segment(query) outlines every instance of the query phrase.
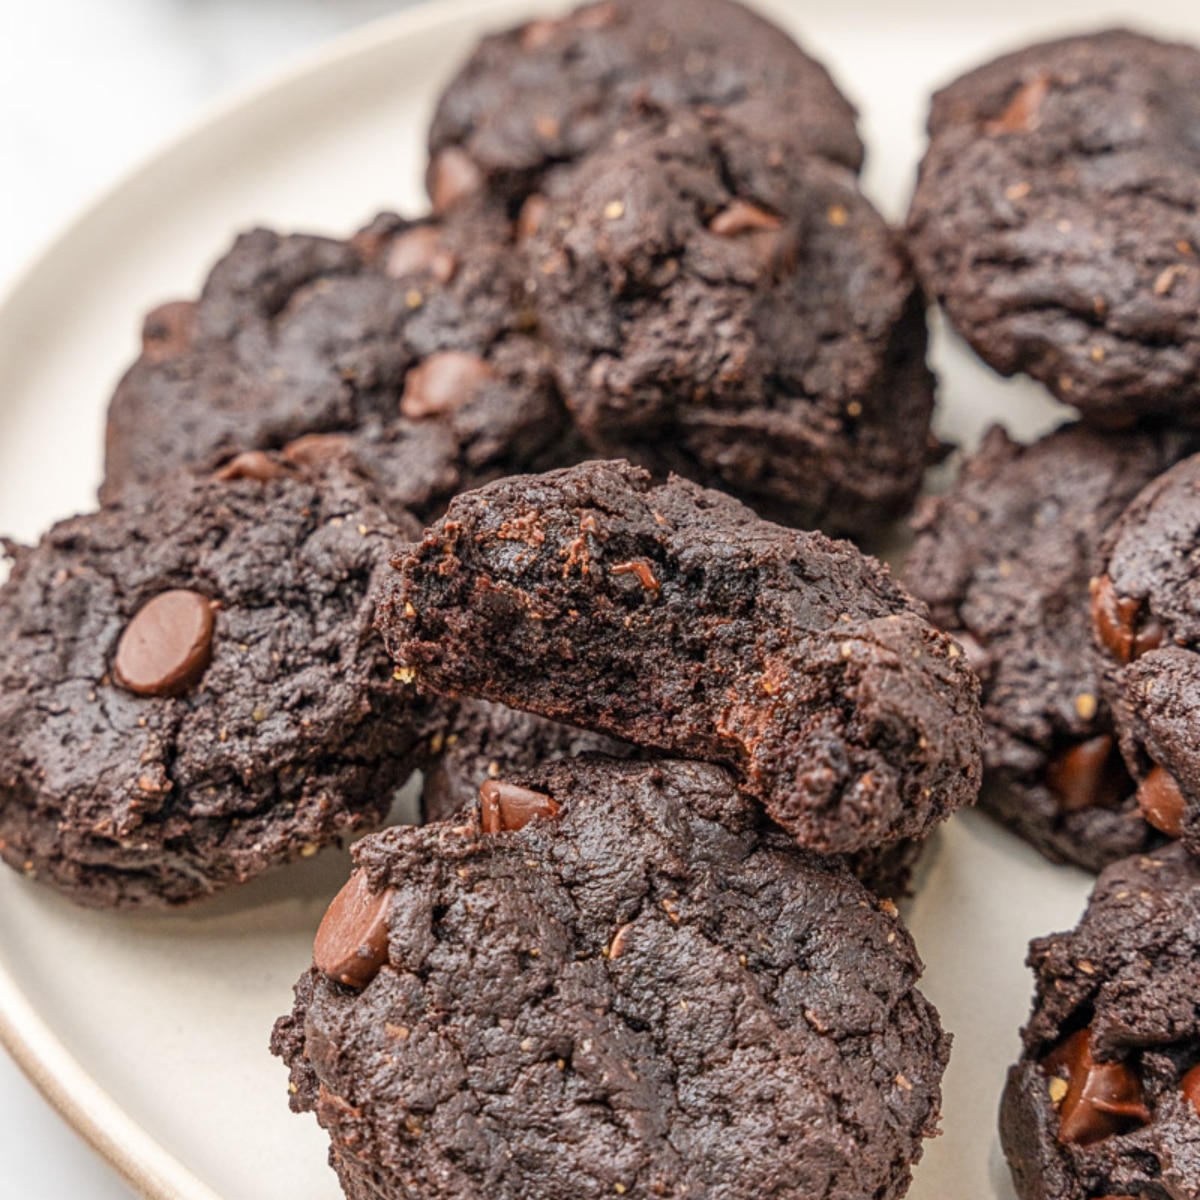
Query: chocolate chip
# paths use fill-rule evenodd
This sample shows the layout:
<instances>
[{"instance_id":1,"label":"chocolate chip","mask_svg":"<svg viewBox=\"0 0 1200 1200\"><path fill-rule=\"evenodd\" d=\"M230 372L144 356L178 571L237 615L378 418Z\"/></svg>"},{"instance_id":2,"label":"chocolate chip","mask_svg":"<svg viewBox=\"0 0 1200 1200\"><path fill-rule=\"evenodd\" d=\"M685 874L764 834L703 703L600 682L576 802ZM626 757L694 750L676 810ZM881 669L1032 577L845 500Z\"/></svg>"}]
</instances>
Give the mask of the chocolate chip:
<instances>
[{"instance_id":1,"label":"chocolate chip","mask_svg":"<svg viewBox=\"0 0 1200 1200\"><path fill-rule=\"evenodd\" d=\"M1058 1140L1065 1145L1091 1145L1147 1122L1151 1116L1145 1104L1140 1079L1130 1068L1121 1062L1098 1062L1092 1057L1090 1029L1083 1029L1073 1035L1043 1059L1042 1066L1047 1075L1067 1078L1068 1090L1059 1107L1060 1122Z\"/></svg>"},{"instance_id":2,"label":"chocolate chip","mask_svg":"<svg viewBox=\"0 0 1200 1200\"><path fill-rule=\"evenodd\" d=\"M1184 1095L1200 1114L1200 1065L1196 1065L1186 1073L1181 1082L1181 1089Z\"/></svg>"},{"instance_id":3,"label":"chocolate chip","mask_svg":"<svg viewBox=\"0 0 1200 1200\"><path fill-rule=\"evenodd\" d=\"M266 482L286 475L287 471L284 465L262 451L248 451L239 454L221 467L213 474L216 479L225 482L244 480L252 480L258 482Z\"/></svg>"},{"instance_id":4,"label":"chocolate chip","mask_svg":"<svg viewBox=\"0 0 1200 1200\"><path fill-rule=\"evenodd\" d=\"M537 51L546 47L554 38L562 23L556 20L543 19L530 22L521 29L520 42L522 49L529 51Z\"/></svg>"},{"instance_id":5,"label":"chocolate chip","mask_svg":"<svg viewBox=\"0 0 1200 1200\"><path fill-rule=\"evenodd\" d=\"M441 247L440 231L431 226L420 226L405 232L394 239L388 251L385 272L394 279L410 275L426 273L442 284L450 283L457 270L458 264L455 256Z\"/></svg>"},{"instance_id":6,"label":"chocolate chip","mask_svg":"<svg viewBox=\"0 0 1200 1200\"><path fill-rule=\"evenodd\" d=\"M495 373L491 366L480 357L461 351L445 351L431 356L420 365L410 370L405 381L405 388L400 403L401 414L411 419L442 415L455 410L468 402L481 384L494 377Z\"/></svg>"},{"instance_id":7,"label":"chocolate chip","mask_svg":"<svg viewBox=\"0 0 1200 1200\"><path fill-rule=\"evenodd\" d=\"M1099 641L1117 661L1123 664L1131 662L1134 654L1137 620L1140 604L1138 600L1119 596L1110 577L1105 575L1091 581L1091 615Z\"/></svg>"},{"instance_id":8,"label":"chocolate chip","mask_svg":"<svg viewBox=\"0 0 1200 1200\"><path fill-rule=\"evenodd\" d=\"M537 818L551 819L557 815L560 807L550 796L514 785L489 779L480 787L481 816L483 831L489 834L520 830Z\"/></svg>"},{"instance_id":9,"label":"chocolate chip","mask_svg":"<svg viewBox=\"0 0 1200 1200\"><path fill-rule=\"evenodd\" d=\"M742 200L735 200L709 223L710 232L724 237L733 237L746 232L759 231L778 231L782 223L779 217L763 209Z\"/></svg>"},{"instance_id":10,"label":"chocolate chip","mask_svg":"<svg viewBox=\"0 0 1200 1200\"><path fill-rule=\"evenodd\" d=\"M985 131L990 135L1029 132L1037 128L1039 122L1038 113L1050 91L1049 77L1039 75L1022 86L1001 116L985 124Z\"/></svg>"},{"instance_id":11,"label":"chocolate chip","mask_svg":"<svg viewBox=\"0 0 1200 1200\"><path fill-rule=\"evenodd\" d=\"M1046 784L1059 800L1064 812L1074 812L1090 808L1115 808L1130 794L1134 785L1124 768L1120 755L1116 751L1114 739L1108 735L1101 735L1073 746L1055 759L1047 768Z\"/></svg>"},{"instance_id":12,"label":"chocolate chip","mask_svg":"<svg viewBox=\"0 0 1200 1200\"><path fill-rule=\"evenodd\" d=\"M439 153L430 168L430 191L434 213L441 215L458 203L481 189L484 182L482 172L466 152L460 148L451 146Z\"/></svg>"},{"instance_id":13,"label":"chocolate chip","mask_svg":"<svg viewBox=\"0 0 1200 1200\"><path fill-rule=\"evenodd\" d=\"M1186 808L1186 800L1174 778L1162 766L1153 766L1138 788L1137 801L1144 817L1149 824L1169 837L1177 839L1181 836Z\"/></svg>"},{"instance_id":14,"label":"chocolate chip","mask_svg":"<svg viewBox=\"0 0 1200 1200\"><path fill-rule=\"evenodd\" d=\"M355 457L351 438L347 434L329 433L316 433L302 436L284 447L281 454L286 461L294 465L322 470L336 463Z\"/></svg>"},{"instance_id":15,"label":"chocolate chip","mask_svg":"<svg viewBox=\"0 0 1200 1200\"><path fill-rule=\"evenodd\" d=\"M128 690L142 696L168 696L180 694L196 684L209 664L214 623L213 605L207 597L191 590L176 589L162 593L143 606L126 627L119 641L114 662L114 675L117 682Z\"/></svg>"},{"instance_id":16,"label":"chocolate chip","mask_svg":"<svg viewBox=\"0 0 1200 1200\"><path fill-rule=\"evenodd\" d=\"M314 942L313 959L316 969L335 982L360 990L369 984L387 960L388 954L387 914L394 890L372 891L364 871L355 871L333 900L321 922Z\"/></svg>"},{"instance_id":17,"label":"chocolate chip","mask_svg":"<svg viewBox=\"0 0 1200 1200\"><path fill-rule=\"evenodd\" d=\"M517 221L517 240L521 243L527 241L535 235L540 227L550 202L542 195L535 193L528 197L523 205Z\"/></svg>"},{"instance_id":18,"label":"chocolate chip","mask_svg":"<svg viewBox=\"0 0 1200 1200\"><path fill-rule=\"evenodd\" d=\"M195 330L197 304L191 301L177 301L162 305L150 312L144 320L142 332L142 355L148 362L156 363L184 354L191 346Z\"/></svg>"}]
</instances>

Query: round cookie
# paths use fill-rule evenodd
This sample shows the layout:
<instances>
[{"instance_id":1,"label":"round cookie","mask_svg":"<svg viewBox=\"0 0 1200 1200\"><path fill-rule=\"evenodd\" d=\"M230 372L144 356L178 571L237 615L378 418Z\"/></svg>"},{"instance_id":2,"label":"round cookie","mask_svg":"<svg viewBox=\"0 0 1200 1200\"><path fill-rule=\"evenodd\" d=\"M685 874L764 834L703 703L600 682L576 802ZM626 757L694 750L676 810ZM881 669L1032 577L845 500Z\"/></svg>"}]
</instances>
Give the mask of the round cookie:
<instances>
[{"instance_id":1,"label":"round cookie","mask_svg":"<svg viewBox=\"0 0 1200 1200\"><path fill-rule=\"evenodd\" d=\"M210 470L241 450L274 450L307 436L336 434L390 505L429 518L454 492L506 473L575 460L547 353L527 332L533 323L507 222L483 208L470 207L444 222L408 222L385 213L348 241L259 229L242 236L211 272L198 301L165 305L146 318L143 353L121 382L109 408L104 499L114 498L130 485L156 481L182 468Z\"/></svg>"},{"instance_id":2,"label":"round cookie","mask_svg":"<svg viewBox=\"0 0 1200 1200\"><path fill-rule=\"evenodd\" d=\"M947 494L926 500L914 522L918 534L904 569L906 586L929 605L935 624L961 641L983 684L985 783L979 803L1052 860L1071 862L1092 870L1152 845L1158 835L1145 824L1133 796L1134 786L1123 767L1108 706L1100 694L1101 665L1092 648L1089 583L1101 568L1103 536L1142 487L1200 444L1196 436L1179 433L1107 434L1077 424L1065 426L1027 447L1012 441L1000 427L992 427Z\"/></svg>"},{"instance_id":3,"label":"round cookie","mask_svg":"<svg viewBox=\"0 0 1200 1200\"><path fill-rule=\"evenodd\" d=\"M484 789L483 805L459 824L387 831L355 846L358 869L321 926L312 969L297 985L294 1012L277 1023L271 1046L291 1067L293 1109L314 1112L331 1137L331 1158L348 1196L546 1200L609 1200L613 1195L886 1200L903 1195L924 1138L935 1133L949 1040L916 985L922 966L893 906L875 900L841 867L794 848L716 766L682 763L557 763Z\"/></svg>"},{"instance_id":4,"label":"round cookie","mask_svg":"<svg viewBox=\"0 0 1200 1200\"><path fill-rule=\"evenodd\" d=\"M1139 785L1138 801L1147 820L1170 837L1181 837L1192 852L1200 853L1200 702L1200 571L1197 567L1200 533L1200 455L1181 462L1141 492L1111 532L1103 574L1094 582L1092 598L1093 632L1105 662L1105 684L1127 763Z\"/></svg>"},{"instance_id":5,"label":"round cookie","mask_svg":"<svg viewBox=\"0 0 1200 1200\"><path fill-rule=\"evenodd\" d=\"M435 759L425 767L421 799L422 814L426 823L452 819L477 801L480 787L490 779L505 778L560 759L602 755L608 758L651 758L655 756L628 743L483 700L462 700L453 719L431 740L430 749ZM845 857L851 871L877 895L898 899L908 894L913 874L926 845L916 839L905 839Z\"/></svg>"},{"instance_id":6,"label":"round cookie","mask_svg":"<svg viewBox=\"0 0 1200 1200\"><path fill-rule=\"evenodd\" d=\"M863 534L907 512L939 447L932 437L933 378L927 367L924 308L902 247L847 170L813 159L779 158L718 115L652 110L626 126L575 170L551 177L529 246L541 329L552 347L563 392L585 438L603 457L627 457L664 477L669 470L733 493L773 520L834 533Z\"/></svg>"},{"instance_id":7,"label":"round cookie","mask_svg":"<svg viewBox=\"0 0 1200 1200\"><path fill-rule=\"evenodd\" d=\"M1033 941L1029 960L1038 982L1030 1025L1023 1031L1024 1055L1009 1073L1001 1110L1001 1138L1020 1200L1120 1200L1125 1197L1195 1200L1200 1196L1200 1010L1195 1002L1200 984L1200 866L1176 845L1110 865L1100 876L1083 919L1074 931Z\"/></svg>"},{"instance_id":8,"label":"round cookie","mask_svg":"<svg viewBox=\"0 0 1200 1200\"><path fill-rule=\"evenodd\" d=\"M825 68L804 53L786 34L753 12L729 0L690 0L686 6L667 0L618 0L587 6L559 20L540 20L485 38L441 96L430 131L429 191L439 212L482 188L515 210L537 188L546 172L562 164L579 161L604 143L630 111L645 100L673 107L703 106L721 111L740 133L763 144L780 160L814 154L857 171L864 157L852 106L839 92Z\"/></svg>"},{"instance_id":9,"label":"round cookie","mask_svg":"<svg viewBox=\"0 0 1200 1200\"><path fill-rule=\"evenodd\" d=\"M379 605L378 624L396 661L422 688L449 695L481 696L668 754L722 763L805 846L827 853L851 853L906 837L922 837L955 809L974 800L980 779L978 684L960 652L881 566L848 544L770 524L731 498L678 478L656 487L647 473L624 463L597 462L542 475L503 480L455 499L446 517L393 560L398 570Z\"/></svg>"},{"instance_id":10,"label":"round cookie","mask_svg":"<svg viewBox=\"0 0 1200 1200\"><path fill-rule=\"evenodd\" d=\"M162 906L199 899L384 820L393 793L423 757L428 736L439 721L437 705L400 686L372 625L375 592L393 542L420 529L413 520L395 524L356 480L339 475L320 480L300 476L261 454L230 481L184 477L153 490L130 490L122 501L56 525L35 549L5 545L16 563L0 595L0 853L9 865L95 907Z\"/></svg>"},{"instance_id":11,"label":"round cookie","mask_svg":"<svg viewBox=\"0 0 1200 1200\"><path fill-rule=\"evenodd\" d=\"M909 216L910 247L925 291L943 304L951 322L985 361L1004 375L1027 372L1097 425L1124 427L1151 413L1191 419L1200 397L1200 146L1200 50L1117 30L1029 47L973 71L935 95L929 122L930 141Z\"/></svg>"}]
</instances>

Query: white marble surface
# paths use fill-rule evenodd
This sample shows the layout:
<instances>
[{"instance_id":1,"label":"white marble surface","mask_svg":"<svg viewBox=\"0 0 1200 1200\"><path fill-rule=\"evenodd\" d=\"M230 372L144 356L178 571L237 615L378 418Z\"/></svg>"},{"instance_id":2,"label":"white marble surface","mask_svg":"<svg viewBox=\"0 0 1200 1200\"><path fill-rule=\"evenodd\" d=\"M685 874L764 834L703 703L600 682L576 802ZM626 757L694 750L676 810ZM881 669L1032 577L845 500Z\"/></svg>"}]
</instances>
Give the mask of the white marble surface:
<instances>
[{"instance_id":1,"label":"white marble surface","mask_svg":"<svg viewBox=\"0 0 1200 1200\"><path fill-rule=\"evenodd\" d=\"M217 97L273 70L339 32L411 4L414 0L35 0L0 0L0 296L42 245L104 189L191 122ZM0 1195L36 1200L129 1200L128 1188L63 1123L0 1050L0 1157L4 1175Z\"/></svg>"}]
</instances>

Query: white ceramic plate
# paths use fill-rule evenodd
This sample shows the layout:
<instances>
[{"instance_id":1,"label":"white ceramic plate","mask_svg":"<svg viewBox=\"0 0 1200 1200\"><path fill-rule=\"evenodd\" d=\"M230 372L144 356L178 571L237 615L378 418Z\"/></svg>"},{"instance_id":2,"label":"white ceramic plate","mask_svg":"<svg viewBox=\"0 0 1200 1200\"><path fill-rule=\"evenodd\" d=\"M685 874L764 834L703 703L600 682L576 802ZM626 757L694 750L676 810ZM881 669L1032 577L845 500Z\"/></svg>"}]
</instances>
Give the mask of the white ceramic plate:
<instances>
[{"instance_id":1,"label":"white ceramic plate","mask_svg":"<svg viewBox=\"0 0 1200 1200\"><path fill-rule=\"evenodd\" d=\"M255 223L345 233L382 207L419 208L423 131L436 91L481 31L564 6L559 0L474 0L413 10L347 38L268 86L225 106L101 200L42 256L0 307L0 355L5 377L0 413L0 531L32 540L55 518L90 507L100 474L103 412L117 375L136 353L140 314L162 299L191 294L236 231ZM191 913L152 917L80 912L17 873L0 871L0 1037L66 1117L146 1196L176 1200L334 1200L339 1194L316 1123L287 1111L285 1070L265 1052L272 1020L290 1005L290 984L309 962L311 937L326 902L346 876L346 857L331 853ZM994 1131L997 1100L1032 988L1022 962L1029 937L1075 923L1090 881L1078 872L1053 867L973 813L945 829L907 913L928 965L925 987L957 1039L945 1089L944 1136L929 1145L910 1194L916 1200L1012 1197ZM1094 0L1008 0L1002 5L972 6L949 0L845 0L822 5L763 0L762 5L826 60L861 110L870 157L865 186L889 216L900 217L908 200L928 93L963 68L1023 41L1122 20L1155 32L1200 38L1200 10L1193 0L1151 0L1139 7L1097 9ZM995 418L1028 437L1052 426L1062 413L1031 383L999 381L939 331L934 358L942 382L939 432L968 444Z\"/></svg>"}]
</instances>

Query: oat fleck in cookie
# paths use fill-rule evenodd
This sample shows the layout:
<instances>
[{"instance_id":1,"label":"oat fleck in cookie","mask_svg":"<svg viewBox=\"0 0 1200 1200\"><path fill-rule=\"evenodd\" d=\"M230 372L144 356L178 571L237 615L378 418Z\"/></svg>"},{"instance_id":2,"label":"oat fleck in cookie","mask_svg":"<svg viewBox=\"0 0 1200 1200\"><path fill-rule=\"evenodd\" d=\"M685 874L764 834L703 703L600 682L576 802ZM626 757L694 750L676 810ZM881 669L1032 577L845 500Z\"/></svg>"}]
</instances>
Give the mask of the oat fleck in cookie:
<instances>
[{"instance_id":1,"label":"oat fleck in cookie","mask_svg":"<svg viewBox=\"0 0 1200 1200\"><path fill-rule=\"evenodd\" d=\"M1200 399L1200 165L1200 50L1116 30L1029 47L994 61L957 80L934 97L929 123L930 142L909 216L910 246L925 290L942 303L952 323L987 363L1005 375L1027 372L1094 423L1124 427L1152 413L1192 419Z\"/></svg>"},{"instance_id":2,"label":"oat fleck in cookie","mask_svg":"<svg viewBox=\"0 0 1200 1200\"><path fill-rule=\"evenodd\" d=\"M34 549L6 545L16 562L0 594L0 853L9 864L83 903L99 907L161 906L199 899L384 820L393 792L421 760L438 708L394 682L392 665L372 627L375 593L396 537L416 534L416 522L395 523L359 481L337 473L317 479L262 454L243 459L235 479L181 479L155 490L130 490L122 501L56 525Z\"/></svg>"},{"instance_id":3,"label":"oat fleck in cookie","mask_svg":"<svg viewBox=\"0 0 1200 1200\"><path fill-rule=\"evenodd\" d=\"M484 39L440 98L430 132L429 190L436 209L442 211L483 190L516 210L557 165L581 160L605 142L632 108L645 99L674 107L705 107L721 111L745 139L756 140L780 160L814 155L856 170L864 157L853 110L823 68L775 26L731 0L615 0L584 7L562 19L537 21Z\"/></svg>"},{"instance_id":4,"label":"oat fleck in cookie","mask_svg":"<svg viewBox=\"0 0 1200 1200\"><path fill-rule=\"evenodd\" d=\"M1101 686L1102 665L1093 647L1089 588L1103 561L1103 541L1109 529L1142 487L1200 445L1197 435L1161 432L1110 434L1074 423L1024 447L994 426L976 454L964 461L957 481L947 494L926 500L915 521L918 534L904 570L907 586L929 605L935 623L960 641L983 682L985 784L980 804L1052 859L1095 869L1152 845L1159 836L1141 818Z\"/></svg>"},{"instance_id":5,"label":"oat fleck in cookie","mask_svg":"<svg viewBox=\"0 0 1200 1200\"><path fill-rule=\"evenodd\" d=\"M1200 575L1197 565L1200 537L1200 456L1180 463L1141 492L1112 532L1103 571L1094 582L1092 592L1093 633L1105 664L1104 680L1125 758L1138 784L1137 800L1147 821L1170 837L1181 837L1192 852L1200 854L1200 707L1197 703L1200 669Z\"/></svg>"},{"instance_id":6,"label":"oat fleck in cookie","mask_svg":"<svg viewBox=\"0 0 1200 1200\"><path fill-rule=\"evenodd\" d=\"M924 305L901 245L845 168L811 158L779 157L720 115L652 109L631 120L575 170L559 172L546 182L541 213L529 243L540 323L551 346L566 401L599 457L627 457L661 475L671 471L735 494L772 520L833 533L864 534L907 512L939 447L930 432L934 380L927 367Z\"/></svg>"},{"instance_id":7,"label":"oat fleck in cookie","mask_svg":"<svg viewBox=\"0 0 1200 1200\"><path fill-rule=\"evenodd\" d=\"M563 762L486 786L480 807L457 823L388 831L356 845L357 871L321 926L312 969L297 983L295 1010L276 1025L271 1047L291 1068L293 1109L314 1112L331 1137L331 1160L348 1195L431 1200L609 1200L614 1196L892 1200L903 1195L925 1138L935 1133L949 1040L916 985L921 964L894 907L873 899L842 867L798 849L781 832L764 829L760 811L719 767L674 761L651 763Z\"/></svg>"},{"instance_id":8,"label":"oat fleck in cookie","mask_svg":"<svg viewBox=\"0 0 1200 1200\"><path fill-rule=\"evenodd\" d=\"M424 687L451 695L478 695L668 753L727 764L801 844L830 853L849 852L925 833L957 807L974 800L979 782L978 684L956 645L933 629L921 610L880 565L847 544L774 526L728 497L679 479L656 487L646 473L619 461L506 480L457 498L446 517L394 560L399 571L380 607L379 623L393 656Z\"/></svg>"},{"instance_id":9,"label":"oat fleck in cookie","mask_svg":"<svg viewBox=\"0 0 1200 1200\"><path fill-rule=\"evenodd\" d=\"M1196 1200L1200 1195L1200 1014L1200 867L1177 844L1111 865L1100 876L1083 919L1075 931L1033 941L1029 956L1038 984L1030 1025L1024 1032L1025 1056L1010 1072L1001 1110L1001 1138L1021 1200L1116 1200L1127 1196Z\"/></svg>"},{"instance_id":10,"label":"oat fleck in cookie","mask_svg":"<svg viewBox=\"0 0 1200 1200\"><path fill-rule=\"evenodd\" d=\"M343 457L369 474L388 505L429 518L457 491L504 474L577 460L546 350L529 333L533 320L507 221L482 207L470 207L443 221L410 222L385 213L348 241L260 229L242 235L211 272L198 301L168 304L148 316L141 355L122 380L109 407L104 498L115 498L128 486L158 481L183 468L212 470L242 451L293 448L292 457L305 461Z\"/></svg>"}]
</instances>

